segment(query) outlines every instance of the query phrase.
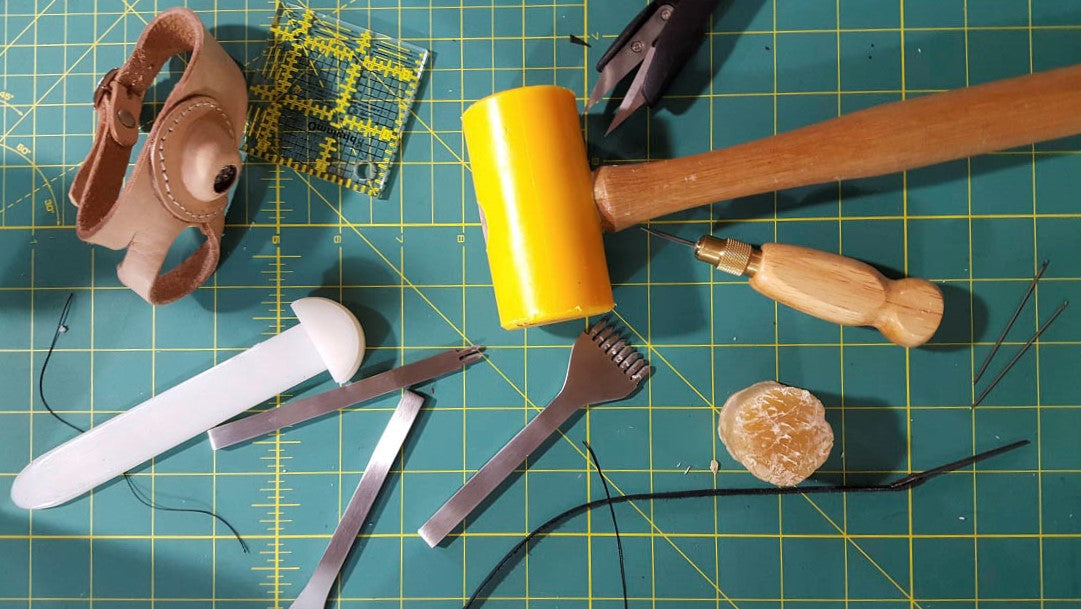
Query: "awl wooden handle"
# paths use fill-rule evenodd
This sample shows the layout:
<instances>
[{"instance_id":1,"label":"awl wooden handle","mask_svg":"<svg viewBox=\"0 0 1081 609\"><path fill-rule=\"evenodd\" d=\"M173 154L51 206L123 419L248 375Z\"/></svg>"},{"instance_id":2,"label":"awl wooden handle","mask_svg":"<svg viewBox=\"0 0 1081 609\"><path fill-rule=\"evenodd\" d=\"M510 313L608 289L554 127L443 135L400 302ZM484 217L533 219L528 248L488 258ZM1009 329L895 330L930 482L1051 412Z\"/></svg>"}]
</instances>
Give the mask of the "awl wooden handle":
<instances>
[{"instance_id":1,"label":"awl wooden handle","mask_svg":"<svg viewBox=\"0 0 1081 609\"><path fill-rule=\"evenodd\" d=\"M821 319L844 325L876 327L890 342L907 347L919 346L929 340L938 328L943 312L943 300L939 288L925 280L913 278L891 280L869 265L851 258L800 246L772 243L763 245L747 270L751 286L761 293L785 305Z\"/></svg>"},{"instance_id":2,"label":"awl wooden handle","mask_svg":"<svg viewBox=\"0 0 1081 609\"><path fill-rule=\"evenodd\" d=\"M606 230L619 230L657 217L709 203L800 186L880 175L1081 133L1081 65L1079 65L880 106L768 138L689 157L656 162L602 167L595 172L594 197ZM720 120L738 120L738 117L724 117Z\"/></svg>"}]
</instances>

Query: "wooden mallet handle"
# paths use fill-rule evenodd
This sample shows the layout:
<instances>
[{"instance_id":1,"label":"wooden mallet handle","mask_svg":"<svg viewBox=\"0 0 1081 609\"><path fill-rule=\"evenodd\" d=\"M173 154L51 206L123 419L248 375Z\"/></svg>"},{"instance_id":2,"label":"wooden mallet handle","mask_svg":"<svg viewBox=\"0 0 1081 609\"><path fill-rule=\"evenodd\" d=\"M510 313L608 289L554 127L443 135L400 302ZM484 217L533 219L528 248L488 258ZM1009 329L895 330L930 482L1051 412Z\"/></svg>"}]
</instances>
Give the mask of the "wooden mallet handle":
<instances>
[{"instance_id":1,"label":"wooden mallet handle","mask_svg":"<svg viewBox=\"0 0 1081 609\"><path fill-rule=\"evenodd\" d=\"M750 277L749 283L755 290L787 306L821 319L843 325L876 327L890 342L907 347L916 347L928 341L937 330L943 314L943 299L938 287L923 279L909 278L898 280L888 279L870 265L852 258L804 247L769 242L751 254L745 273Z\"/></svg>"},{"instance_id":2,"label":"wooden mallet handle","mask_svg":"<svg viewBox=\"0 0 1081 609\"><path fill-rule=\"evenodd\" d=\"M594 196L605 230L616 231L657 217L709 203L807 185L880 175L1081 133L1081 65L1078 65L879 106L768 138L692 156L656 162L601 167L594 174Z\"/></svg>"}]
</instances>

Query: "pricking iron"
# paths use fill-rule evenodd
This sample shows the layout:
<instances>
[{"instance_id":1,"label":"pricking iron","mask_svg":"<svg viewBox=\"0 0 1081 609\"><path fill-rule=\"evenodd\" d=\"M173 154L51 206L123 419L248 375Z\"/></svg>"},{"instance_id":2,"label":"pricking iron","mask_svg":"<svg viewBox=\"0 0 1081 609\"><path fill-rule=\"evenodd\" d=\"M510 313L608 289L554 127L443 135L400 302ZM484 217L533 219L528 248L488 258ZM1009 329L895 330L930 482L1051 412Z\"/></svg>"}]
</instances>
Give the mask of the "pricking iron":
<instances>
[{"instance_id":1,"label":"pricking iron","mask_svg":"<svg viewBox=\"0 0 1081 609\"><path fill-rule=\"evenodd\" d=\"M555 398L470 478L468 482L439 508L417 532L431 548L438 544L494 491L509 475L577 410L589 404L596 404L623 399L633 393L650 373L649 363L622 336L619 329L602 320L578 337L572 349L564 386Z\"/></svg>"}]
</instances>

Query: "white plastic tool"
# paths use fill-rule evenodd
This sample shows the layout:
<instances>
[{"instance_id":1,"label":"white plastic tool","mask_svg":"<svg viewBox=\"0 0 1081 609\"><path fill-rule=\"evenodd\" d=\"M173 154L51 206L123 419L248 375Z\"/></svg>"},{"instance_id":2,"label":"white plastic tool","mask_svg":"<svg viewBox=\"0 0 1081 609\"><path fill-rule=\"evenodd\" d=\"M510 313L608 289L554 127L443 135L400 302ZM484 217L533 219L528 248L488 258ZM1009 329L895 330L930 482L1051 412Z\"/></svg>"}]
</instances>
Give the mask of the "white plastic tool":
<instances>
[{"instance_id":1,"label":"white plastic tool","mask_svg":"<svg viewBox=\"0 0 1081 609\"><path fill-rule=\"evenodd\" d=\"M91 429L32 461L16 478L11 489L11 498L16 505L28 510L56 506L78 497L95 487L324 371L328 371L338 383L346 383L358 370L365 348L365 338L360 324L349 310L332 300L311 297L294 301L291 306L300 323L281 333Z\"/></svg>"}]
</instances>

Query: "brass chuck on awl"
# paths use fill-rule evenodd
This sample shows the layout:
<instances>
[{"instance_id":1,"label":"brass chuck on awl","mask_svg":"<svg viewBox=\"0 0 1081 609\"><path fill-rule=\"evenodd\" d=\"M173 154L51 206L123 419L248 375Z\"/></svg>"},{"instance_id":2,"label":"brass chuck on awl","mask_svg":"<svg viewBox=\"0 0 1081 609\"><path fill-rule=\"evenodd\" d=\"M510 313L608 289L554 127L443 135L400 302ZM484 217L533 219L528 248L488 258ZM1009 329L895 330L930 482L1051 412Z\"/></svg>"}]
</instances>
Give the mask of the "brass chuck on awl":
<instances>
[{"instance_id":1,"label":"brass chuck on awl","mask_svg":"<svg viewBox=\"0 0 1081 609\"><path fill-rule=\"evenodd\" d=\"M761 251L749 244L728 238L718 238L708 235L704 235L696 242L643 226L643 230L658 237L693 248L697 259L707 263L721 271L735 276L752 275L756 273L761 259Z\"/></svg>"},{"instance_id":2,"label":"brass chuck on awl","mask_svg":"<svg viewBox=\"0 0 1081 609\"><path fill-rule=\"evenodd\" d=\"M737 276L746 275L752 288L780 303L820 319L847 326L873 326L893 343L907 347L916 347L928 341L938 328L943 312L942 294L938 287L924 279L910 278L896 280L888 279L872 266L855 259L815 249L779 243L767 243L760 248L732 239L722 239L707 235L694 242L644 226L645 231L660 238L693 248L696 258L724 272Z\"/></svg>"}]
</instances>

